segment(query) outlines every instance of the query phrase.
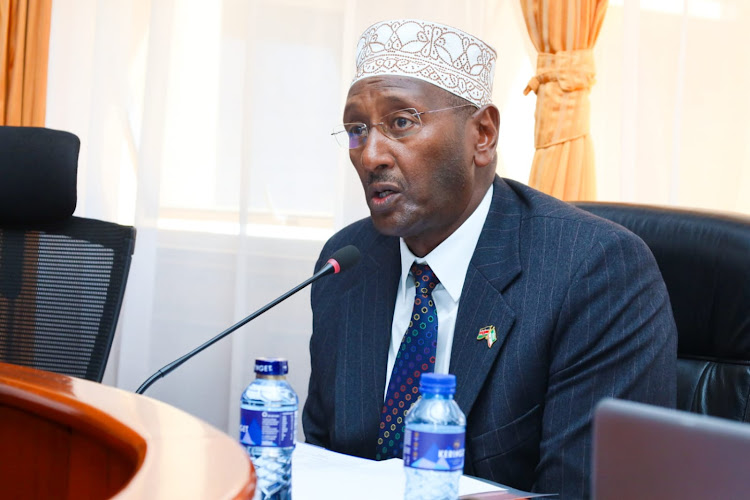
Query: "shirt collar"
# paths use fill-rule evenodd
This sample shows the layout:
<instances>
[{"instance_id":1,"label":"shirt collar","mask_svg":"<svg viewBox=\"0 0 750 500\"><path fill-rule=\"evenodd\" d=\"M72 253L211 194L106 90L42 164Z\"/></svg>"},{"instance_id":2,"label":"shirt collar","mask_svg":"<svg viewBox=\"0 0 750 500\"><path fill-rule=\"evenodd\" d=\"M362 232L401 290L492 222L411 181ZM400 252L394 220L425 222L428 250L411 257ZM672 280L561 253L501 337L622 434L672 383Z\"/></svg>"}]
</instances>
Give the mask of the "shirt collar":
<instances>
[{"instance_id":1,"label":"shirt collar","mask_svg":"<svg viewBox=\"0 0 750 500\"><path fill-rule=\"evenodd\" d=\"M427 255L423 258L417 257L412 253L402 238L400 238L401 265L402 269L400 287L403 295L412 284L408 279L413 262L427 263L439 279L441 284L456 303L459 301L469 264L472 257L490 208L494 186L490 185L489 189L476 209L462 225Z\"/></svg>"}]
</instances>

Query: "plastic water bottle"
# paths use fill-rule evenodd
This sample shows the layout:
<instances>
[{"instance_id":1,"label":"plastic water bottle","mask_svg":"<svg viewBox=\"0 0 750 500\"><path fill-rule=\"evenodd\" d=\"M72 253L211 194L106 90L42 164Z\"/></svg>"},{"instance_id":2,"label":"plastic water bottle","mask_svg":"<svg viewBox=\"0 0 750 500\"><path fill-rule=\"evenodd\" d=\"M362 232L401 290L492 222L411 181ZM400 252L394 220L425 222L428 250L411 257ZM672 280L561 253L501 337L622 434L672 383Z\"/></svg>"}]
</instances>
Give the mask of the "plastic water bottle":
<instances>
[{"instance_id":1,"label":"plastic water bottle","mask_svg":"<svg viewBox=\"0 0 750 500\"><path fill-rule=\"evenodd\" d=\"M247 386L241 397L240 442L246 449L254 465L257 476L257 483L255 499L266 500L291 500L291 461L295 443L298 402L298 397L286 379L288 368L287 360L278 358L258 358L255 362L256 379Z\"/></svg>"},{"instance_id":2,"label":"plastic water bottle","mask_svg":"<svg viewBox=\"0 0 750 500\"><path fill-rule=\"evenodd\" d=\"M458 484L463 471L464 462L466 417L453 399L457 380L454 375L425 373L420 376L420 389L421 397L409 411L405 419L405 427L403 456L406 478L405 500L454 500L458 498Z\"/></svg>"}]
</instances>

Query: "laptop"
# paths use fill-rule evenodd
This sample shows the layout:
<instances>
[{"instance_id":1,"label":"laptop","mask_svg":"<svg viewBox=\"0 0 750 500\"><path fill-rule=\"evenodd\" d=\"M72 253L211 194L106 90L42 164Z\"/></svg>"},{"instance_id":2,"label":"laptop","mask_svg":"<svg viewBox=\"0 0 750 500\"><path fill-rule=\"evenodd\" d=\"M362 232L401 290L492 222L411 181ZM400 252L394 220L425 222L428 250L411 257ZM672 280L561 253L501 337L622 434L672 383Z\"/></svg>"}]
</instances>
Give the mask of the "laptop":
<instances>
[{"instance_id":1,"label":"laptop","mask_svg":"<svg viewBox=\"0 0 750 500\"><path fill-rule=\"evenodd\" d=\"M641 500L660 499L750 499L750 424L627 401L605 398L595 409L593 425L593 464L591 480L593 499L601 500L637 499Z\"/></svg>"}]
</instances>

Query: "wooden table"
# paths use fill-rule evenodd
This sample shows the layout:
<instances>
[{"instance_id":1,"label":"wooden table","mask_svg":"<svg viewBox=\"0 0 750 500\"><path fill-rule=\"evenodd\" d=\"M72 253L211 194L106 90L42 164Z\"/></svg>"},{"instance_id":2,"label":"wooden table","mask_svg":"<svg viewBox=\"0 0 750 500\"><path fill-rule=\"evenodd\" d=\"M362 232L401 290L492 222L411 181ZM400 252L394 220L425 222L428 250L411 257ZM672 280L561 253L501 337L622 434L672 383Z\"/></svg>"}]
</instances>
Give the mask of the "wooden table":
<instances>
[{"instance_id":1,"label":"wooden table","mask_svg":"<svg viewBox=\"0 0 750 500\"><path fill-rule=\"evenodd\" d=\"M0 496L7 498L132 499L137 498L160 499L252 499L256 478L251 462L242 447L232 438L193 416L159 401L89 381L29 368L0 363Z\"/></svg>"}]
</instances>

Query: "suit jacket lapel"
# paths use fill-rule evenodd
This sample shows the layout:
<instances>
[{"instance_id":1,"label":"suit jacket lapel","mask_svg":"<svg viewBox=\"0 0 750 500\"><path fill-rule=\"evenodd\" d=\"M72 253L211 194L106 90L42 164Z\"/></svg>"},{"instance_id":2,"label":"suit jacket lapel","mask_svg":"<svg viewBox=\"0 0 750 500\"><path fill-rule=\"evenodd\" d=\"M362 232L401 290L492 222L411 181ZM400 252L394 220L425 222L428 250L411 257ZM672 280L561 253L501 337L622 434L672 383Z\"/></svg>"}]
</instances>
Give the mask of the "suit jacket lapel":
<instances>
[{"instance_id":1,"label":"suit jacket lapel","mask_svg":"<svg viewBox=\"0 0 750 500\"><path fill-rule=\"evenodd\" d=\"M349 310L341 313L350 317L345 323L349 329L341 334L350 338L341 344L342 357L338 360L340 371L346 379L345 386L356 389L356 397L360 402L351 401L351 392L344 388L337 398L337 407L348 413L344 421L359 428L346 430L360 436L363 441L363 451L374 453L384 396L388 354L398 281L400 274L400 252L397 238L377 236L372 244L362 249L363 256L359 284L347 291L345 303L349 304Z\"/></svg>"},{"instance_id":2,"label":"suit jacket lapel","mask_svg":"<svg viewBox=\"0 0 750 500\"><path fill-rule=\"evenodd\" d=\"M457 315L449 371L457 376L457 387L455 399L464 412L468 415L497 357L502 350L504 342L515 321L515 313L505 301L501 293L521 272L518 235L521 215L517 197L503 181L496 177L491 207L468 269ZM489 349L486 340L476 340L481 328L494 325L498 339Z\"/></svg>"}]
</instances>

